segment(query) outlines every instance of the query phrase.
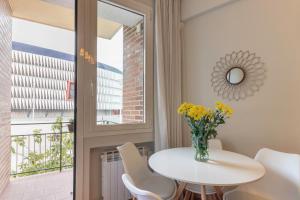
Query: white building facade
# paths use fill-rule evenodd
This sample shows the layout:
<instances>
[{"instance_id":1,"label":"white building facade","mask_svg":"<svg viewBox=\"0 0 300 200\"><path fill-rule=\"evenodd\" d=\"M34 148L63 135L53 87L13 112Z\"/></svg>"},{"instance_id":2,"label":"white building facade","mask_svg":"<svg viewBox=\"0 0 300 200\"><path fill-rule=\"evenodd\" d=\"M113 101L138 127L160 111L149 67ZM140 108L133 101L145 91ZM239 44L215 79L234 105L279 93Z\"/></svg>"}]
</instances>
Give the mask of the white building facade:
<instances>
[{"instance_id":1,"label":"white building facade","mask_svg":"<svg viewBox=\"0 0 300 200\"><path fill-rule=\"evenodd\" d=\"M63 52L18 42L13 42L12 61L12 86L11 95L12 123L24 123L32 121L37 122L53 122L58 116L62 117L65 122L74 117L74 78L75 72L74 55L68 54ZM122 109L123 72L118 69L108 65L97 62L97 99L98 123L117 123L121 122L120 113Z\"/></svg>"}]
</instances>

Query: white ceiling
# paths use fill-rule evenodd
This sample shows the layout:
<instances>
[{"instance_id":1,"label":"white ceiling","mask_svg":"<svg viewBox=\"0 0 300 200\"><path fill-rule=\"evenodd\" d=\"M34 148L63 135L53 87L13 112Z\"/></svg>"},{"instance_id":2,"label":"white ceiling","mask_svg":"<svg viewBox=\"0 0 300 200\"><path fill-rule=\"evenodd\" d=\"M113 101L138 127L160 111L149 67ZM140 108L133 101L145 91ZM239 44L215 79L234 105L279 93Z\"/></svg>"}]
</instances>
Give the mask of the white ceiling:
<instances>
[{"instance_id":1,"label":"white ceiling","mask_svg":"<svg viewBox=\"0 0 300 200\"><path fill-rule=\"evenodd\" d=\"M9 0L12 10L13 16L19 18L31 21L48 25L62 28L70 30L74 30L74 0ZM124 25L128 26L132 26L136 25L139 21L143 19L143 16L109 4L98 1L98 36L107 39L111 39L118 30Z\"/></svg>"},{"instance_id":2,"label":"white ceiling","mask_svg":"<svg viewBox=\"0 0 300 200\"><path fill-rule=\"evenodd\" d=\"M111 5L111 4L100 1L98 1L97 5L98 17L106 19L117 23L126 25L131 27L135 25L141 20L143 19L143 16L139 14L132 12L129 11L116 6ZM67 8L71 8L74 9L74 0L41 0L49 3L62 6Z\"/></svg>"},{"instance_id":3,"label":"white ceiling","mask_svg":"<svg viewBox=\"0 0 300 200\"><path fill-rule=\"evenodd\" d=\"M59 5L67 8L72 8L73 10L75 6L74 4L74 0L42 0L40 1L44 1L48 3Z\"/></svg>"},{"instance_id":4,"label":"white ceiling","mask_svg":"<svg viewBox=\"0 0 300 200\"><path fill-rule=\"evenodd\" d=\"M139 14L120 8L100 1L99 0L97 5L98 7L98 17L102 18L122 24L130 27L134 26L143 19L143 16Z\"/></svg>"}]
</instances>

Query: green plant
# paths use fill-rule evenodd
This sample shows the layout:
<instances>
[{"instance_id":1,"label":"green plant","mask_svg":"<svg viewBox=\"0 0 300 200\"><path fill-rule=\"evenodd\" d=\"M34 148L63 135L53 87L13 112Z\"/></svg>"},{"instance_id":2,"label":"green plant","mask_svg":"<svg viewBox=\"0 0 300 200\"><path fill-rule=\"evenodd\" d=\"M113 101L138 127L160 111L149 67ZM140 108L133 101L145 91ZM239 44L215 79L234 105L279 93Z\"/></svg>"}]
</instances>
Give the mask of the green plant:
<instances>
[{"instance_id":1,"label":"green plant","mask_svg":"<svg viewBox=\"0 0 300 200\"><path fill-rule=\"evenodd\" d=\"M33 145L37 146L41 146L41 144L47 144L51 143L51 145L46 147L43 151L32 151L28 145L26 146L27 142L30 143L27 137L21 136L14 136L14 139L12 141L12 146L16 146L21 147L23 154L23 149L25 149L25 152L29 152L23 159L23 161L18 166L18 172L23 172L15 176L25 176L58 170L61 166L64 168L69 168L73 166L73 152L74 138L74 134L70 132L63 132L62 122L62 118L58 117L55 121L51 128L52 133L46 135L42 134L42 129L34 129L31 137L33 137ZM11 152L17 156L23 156L18 149L18 151L12 147ZM12 174L16 173L12 170Z\"/></svg>"},{"instance_id":2,"label":"green plant","mask_svg":"<svg viewBox=\"0 0 300 200\"><path fill-rule=\"evenodd\" d=\"M41 133L42 129L34 129L33 132L34 138L34 142L38 144L41 144L42 140L42 138Z\"/></svg>"},{"instance_id":3,"label":"green plant","mask_svg":"<svg viewBox=\"0 0 300 200\"><path fill-rule=\"evenodd\" d=\"M52 128L53 133L60 133L60 132L62 128L62 117L58 116L60 117L57 117L55 123L53 124L51 128Z\"/></svg>"}]
</instances>

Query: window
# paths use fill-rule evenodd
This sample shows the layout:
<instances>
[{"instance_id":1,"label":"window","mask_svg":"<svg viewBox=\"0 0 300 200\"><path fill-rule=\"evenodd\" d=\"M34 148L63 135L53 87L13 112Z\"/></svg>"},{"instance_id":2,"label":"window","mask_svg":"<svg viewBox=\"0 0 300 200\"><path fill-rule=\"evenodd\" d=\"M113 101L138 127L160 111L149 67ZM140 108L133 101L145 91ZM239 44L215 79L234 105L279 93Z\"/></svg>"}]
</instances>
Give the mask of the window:
<instances>
[{"instance_id":1,"label":"window","mask_svg":"<svg viewBox=\"0 0 300 200\"><path fill-rule=\"evenodd\" d=\"M90 99L88 105L91 109L89 118L86 119L90 125L90 131L98 135L100 130L113 131L119 130L146 129L151 133L153 117L153 70L152 53L153 49L152 42L152 21L151 16L152 8L143 4L138 1L124 1L114 0L112 1L97 1L96 12L96 23L90 23L97 25L93 35L95 43L91 44L94 51L90 53L91 57L90 61L96 60L90 63L94 68L90 74L91 86L93 91ZM92 55L96 55L95 60Z\"/></svg>"},{"instance_id":2,"label":"window","mask_svg":"<svg viewBox=\"0 0 300 200\"><path fill-rule=\"evenodd\" d=\"M97 124L105 125L110 124L123 124L127 123L132 124L141 123L145 123L144 110L144 36L144 16L139 14L102 1L98 1L97 6L97 93L96 107L97 111Z\"/></svg>"}]
</instances>

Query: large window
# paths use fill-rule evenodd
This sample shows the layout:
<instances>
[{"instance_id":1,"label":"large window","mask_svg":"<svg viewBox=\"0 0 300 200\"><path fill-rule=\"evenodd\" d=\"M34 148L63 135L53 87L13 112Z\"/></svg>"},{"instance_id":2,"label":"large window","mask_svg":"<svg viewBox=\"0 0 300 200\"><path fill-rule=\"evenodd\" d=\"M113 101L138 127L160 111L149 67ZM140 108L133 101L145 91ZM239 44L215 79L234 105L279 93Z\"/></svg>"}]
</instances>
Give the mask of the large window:
<instances>
[{"instance_id":1,"label":"large window","mask_svg":"<svg viewBox=\"0 0 300 200\"><path fill-rule=\"evenodd\" d=\"M89 97L87 105L90 111L85 119L89 126L88 132L94 134L99 135L99 131L105 130L107 132L123 130L133 130L144 129L143 132L151 132L153 117L153 65L152 58L153 51L152 42L152 21L151 16L152 8L143 4L138 1L118 1L120 0L106 1L102 0L96 2L95 8L90 8L97 13L90 15L95 17L96 21L91 20L90 26L96 25L96 28L91 27L91 38L96 38L89 40L97 42L91 44L92 51L88 52L87 59L92 68L89 73L90 85L93 91L88 93Z\"/></svg>"},{"instance_id":2,"label":"large window","mask_svg":"<svg viewBox=\"0 0 300 200\"><path fill-rule=\"evenodd\" d=\"M98 0L97 7L97 93L97 124L105 124L144 123L144 54L144 16L135 12L104 2Z\"/></svg>"}]
</instances>

